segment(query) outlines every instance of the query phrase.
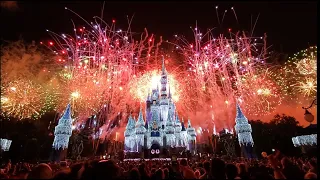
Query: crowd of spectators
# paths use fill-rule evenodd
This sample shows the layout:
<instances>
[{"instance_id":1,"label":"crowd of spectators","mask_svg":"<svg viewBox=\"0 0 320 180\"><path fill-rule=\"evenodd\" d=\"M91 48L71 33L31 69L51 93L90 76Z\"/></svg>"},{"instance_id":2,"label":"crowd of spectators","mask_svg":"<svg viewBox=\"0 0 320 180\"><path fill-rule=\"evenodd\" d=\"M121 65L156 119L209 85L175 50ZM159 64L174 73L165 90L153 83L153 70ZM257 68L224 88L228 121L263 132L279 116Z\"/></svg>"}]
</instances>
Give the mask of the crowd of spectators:
<instances>
[{"instance_id":1,"label":"crowd of spectators","mask_svg":"<svg viewBox=\"0 0 320 180\"><path fill-rule=\"evenodd\" d=\"M252 159L217 157L206 158L199 160L191 160L183 159L176 161L163 161L159 160L155 161L152 160L148 161L143 160L137 161L98 160L90 160L82 162L75 162L70 164L66 163L41 163L33 165L26 163L20 163L12 165L10 161L3 166L1 170L1 179L137 179L150 179L154 180L161 179L317 179L317 158L308 159L284 157L279 152L268 156L262 159Z\"/></svg>"}]
</instances>

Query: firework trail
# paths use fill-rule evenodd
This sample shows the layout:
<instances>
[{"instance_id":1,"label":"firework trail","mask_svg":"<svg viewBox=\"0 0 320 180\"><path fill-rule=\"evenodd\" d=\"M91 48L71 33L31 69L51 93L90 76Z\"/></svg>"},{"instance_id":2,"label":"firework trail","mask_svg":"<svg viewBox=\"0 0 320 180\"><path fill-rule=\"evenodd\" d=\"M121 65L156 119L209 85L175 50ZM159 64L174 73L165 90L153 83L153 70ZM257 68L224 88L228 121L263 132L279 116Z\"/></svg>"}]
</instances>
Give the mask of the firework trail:
<instances>
[{"instance_id":1,"label":"firework trail","mask_svg":"<svg viewBox=\"0 0 320 180\"><path fill-rule=\"evenodd\" d=\"M176 41L172 43L176 46L177 51L181 53L184 57L187 69L184 73L183 78L179 79L183 94L188 97L183 98L179 108L186 112L190 111L195 112L206 109L207 113L210 108L217 117L226 117L220 120L220 127L232 126L233 122L232 117L236 101L240 103L246 113L257 117L262 116L271 112L281 103L281 99L278 87L271 79L266 76L269 65L265 63L266 57L265 38L261 37L249 37L244 33L239 32L234 34L229 30L230 37L225 37L221 35L215 38L210 30L203 34L196 26L193 30L194 34L194 42L190 43L184 38L176 36Z\"/></svg>"}]
</instances>

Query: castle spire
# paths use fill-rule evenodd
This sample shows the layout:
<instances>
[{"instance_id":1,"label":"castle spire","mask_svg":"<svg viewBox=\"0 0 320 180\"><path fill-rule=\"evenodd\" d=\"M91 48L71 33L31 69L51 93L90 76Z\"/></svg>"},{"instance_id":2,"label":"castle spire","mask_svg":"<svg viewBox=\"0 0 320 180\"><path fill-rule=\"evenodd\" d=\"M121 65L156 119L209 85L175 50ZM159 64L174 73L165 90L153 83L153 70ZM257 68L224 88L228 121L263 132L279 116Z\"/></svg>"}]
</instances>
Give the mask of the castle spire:
<instances>
[{"instance_id":1,"label":"castle spire","mask_svg":"<svg viewBox=\"0 0 320 180\"><path fill-rule=\"evenodd\" d=\"M236 121L235 129L238 136L238 140L240 145L244 145L250 144L252 147L254 143L253 140L251 133L252 131L251 126L248 122L248 119L244 116L238 103L236 103L236 110L237 112L235 121Z\"/></svg>"},{"instance_id":2,"label":"castle spire","mask_svg":"<svg viewBox=\"0 0 320 180\"><path fill-rule=\"evenodd\" d=\"M178 118L178 113L176 111L176 123L180 123L179 116Z\"/></svg>"},{"instance_id":3,"label":"castle spire","mask_svg":"<svg viewBox=\"0 0 320 180\"><path fill-rule=\"evenodd\" d=\"M244 116L240 107L238 103L236 103L236 119L246 119L247 120L245 116Z\"/></svg>"},{"instance_id":4,"label":"castle spire","mask_svg":"<svg viewBox=\"0 0 320 180\"><path fill-rule=\"evenodd\" d=\"M144 122L142 113L142 109L140 106L140 111L138 116L138 120L136 124L138 126L136 127L144 126L145 123Z\"/></svg>"},{"instance_id":5,"label":"castle spire","mask_svg":"<svg viewBox=\"0 0 320 180\"><path fill-rule=\"evenodd\" d=\"M61 119L71 119L71 106L72 105L68 104L65 111L63 117L62 115Z\"/></svg>"},{"instance_id":6,"label":"castle spire","mask_svg":"<svg viewBox=\"0 0 320 180\"><path fill-rule=\"evenodd\" d=\"M63 116L59 119L58 125L55 127L54 136L54 141L52 146L57 150L61 148L64 149L68 148L69 139L72 134L72 125L71 110L71 106L72 105L68 104L65 111L64 112Z\"/></svg>"},{"instance_id":7,"label":"castle spire","mask_svg":"<svg viewBox=\"0 0 320 180\"><path fill-rule=\"evenodd\" d=\"M140 105L140 110L138 118L138 121L136 123L136 134L141 135L145 133L146 132L145 123L143 119L142 109ZM141 142L143 141L138 141Z\"/></svg>"},{"instance_id":8,"label":"castle spire","mask_svg":"<svg viewBox=\"0 0 320 180\"><path fill-rule=\"evenodd\" d=\"M127 130L134 129L136 121L135 123L135 121L132 116L131 112L128 119L128 122L126 128Z\"/></svg>"},{"instance_id":9,"label":"castle spire","mask_svg":"<svg viewBox=\"0 0 320 180\"><path fill-rule=\"evenodd\" d=\"M189 118L188 121L188 128L191 128L191 123Z\"/></svg>"},{"instance_id":10,"label":"castle spire","mask_svg":"<svg viewBox=\"0 0 320 180\"><path fill-rule=\"evenodd\" d=\"M168 98L171 99L172 97L170 89L170 84L169 87L169 93Z\"/></svg>"},{"instance_id":11,"label":"castle spire","mask_svg":"<svg viewBox=\"0 0 320 180\"><path fill-rule=\"evenodd\" d=\"M173 126L174 121L173 120L173 115L172 117L171 113L168 114L168 119L166 123L167 128L169 126Z\"/></svg>"}]
</instances>

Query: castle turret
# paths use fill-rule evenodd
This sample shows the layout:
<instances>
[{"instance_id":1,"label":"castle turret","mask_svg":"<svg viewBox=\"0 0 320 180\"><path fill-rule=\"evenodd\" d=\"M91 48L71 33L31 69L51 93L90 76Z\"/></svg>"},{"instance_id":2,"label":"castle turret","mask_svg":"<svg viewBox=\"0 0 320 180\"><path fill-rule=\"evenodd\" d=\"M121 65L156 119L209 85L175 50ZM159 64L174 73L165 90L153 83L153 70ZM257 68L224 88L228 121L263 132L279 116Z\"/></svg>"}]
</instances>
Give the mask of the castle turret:
<instances>
[{"instance_id":1,"label":"castle turret","mask_svg":"<svg viewBox=\"0 0 320 180\"><path fill-rule=\"evenodd\" d=\"M63 115L59 120L58 124L55 128L54 135L55 136L54 139L52 146L55 150L53 155L54 161L58 161L63 160L65 159L69 142L69 139L72 134L72 123L73 121L71 117L71 108L70 104L68 104L66 110L65 110Z\"/></svg>"},{"instance_id":2,"label":"castle turret","mask_svg":"<svg viewBox=\"0 0 320 180\"><path fill-rule=\"evenodd\" d=\"M125 150L130 151L135 151L134 147L136 143L135 140L135 127L136 123L134 119L132 118L131 113L128 119L128 121L125 132L124 131L125 139Z\"/></svg>"},{"instance_id":3,"label":"castle turret","mask_svg":"<svg viewBox=\"0 0 320 180\"><path fill-rule=\"evenodd\" d=\"M178 114L176 113L175 119L176 118L174 123L175 131L176 143L176 147L180 147L184 146L184 144L181 134L182 127L181 126L181 122L180 122Z\"/></svg>"},{"instance_id":4,"label":"castle turret","mask_svg":"<svg viewBox=\"0 0 320 180\"><path fill-rule=\"evenodd\" d=\"M176 141L175 134L175 130L174 125L173 118L171 114L168 114L168 119L165 129L167 143L166 144L167 146L174 147L175 145L175 139Z\"/></svg>"},{"instance_id":5,"label":"castle turret","mask_svg":"<svg viewBox=\"0 0 320 180\"><path fill-rule=\"evenodd\" d=\"M136 141L138 147L138 151L141 151L143 146L144 146L144 135L146 132L146 128L144 127L145 123L143 119L142 111L141 107L140 110L137 123L136 122L136 127L135 131L136 135L136 139L137 143Z\"/></svg>"},{"instance_id":6,"label":"castle turret","mask_svg":"<svg viewBox=\"0 0 320 180\"><path fill-rule=\"evenodd\" d=\"M152 100L149 90L148 92L148 96L146 102L146 122L149 122L151 118L151 110Z\"/></svg>"},{"instance_id":7,"label":"castle turret","mask_svg":"<svg viewBox=\"0 0 320 180\"><path fill-rule=\"evenodd\" d=\"M179 119L178 114L176 114L175 127L175 131L176 133L180 133L182 129L180 120Z\"/></svg>"},{"instance_id":8,"label":"castle turret","mask_svg":"<svg viewBox=\"0 0 320 180\"><path fill-rule=\"evenodd\" d=\"M59 150L60 148L63 149L68 149L69 139L72 134L72 121L73 121L71 117L71 108L70 104L68 104L66 110L65 110L63 115L59 120L58 124L55 128L54 135L55 136L54 140L53 145L52 145L54 149Z\"/></svg>"},{"instance_id":9,"label":"castle turret","mask_svg":"<svg viewBox=\"0 0 320 180\"><path fill-rule=\"evenodd\" d=\"M169 102L168 104L169 110L168 108L168 113L170 113L174 120L175 118L175 116L174 115L176 110L175 105L171 97L170 88L169 86L169 100L168 98Z\"/></svg>"},{"instance_id":10,"label":"castle turret","mask_svg":"<svg viewBox=\"0 0 320 180\"><path fill-rule=\"evenodd\" d=\"M190 135L189 140L191 140L195 141L196 139L196 133L195 128L192 127L191 124L190 120L188 120L188 126L187 130L189 137Z\"/></svg>"},{"instance_id":11,"label":"castle turret","mask_svg":"<svg viewBox=\"0 0 320 180\"><path fill-rule=\"evenodd\" d=\"M182 146L183 146L187 147L188 145L188 136L187 131L184 120L183 119L182 117L181 127L180 138L181 136Z\"/></svg>"},{"instance_id":12,"label":"castle turret","mask_svg":"<svg viewBox=\"0 0 320 180\"><path fill-rule=\"evenodd\" d=\"M188 126L187 130L188 138L188 150L189 150L194 154L196 150L196 135L195 128L192 127L191 124L190 120L188 120Z\"/></svg>"},{"instance_id":13,"label":"castle turret","mask_svg":"<svg viewBox=\"0 0 320 180\"><path fill-rule=\"evenodd\" d=\"M172 99L172 95L170 90L170 86L169 85L168 90L169 88L168 99Z\"/></svg>"},{"instance_id":14,"label":"castle turret","mask_svg":"<svg viewBox=\"0 0 320 180\"><path fill-rule=\"evenodd\" d=\"M248 144L253 146L254 143L252 137L251 133L252 131L251 126L248 122L248 120L243 114L239 105L237 103L236 106L236 116L235 120L236 122L235 129L238 136L238 140L240 145L248 145Z\"/></svg>"},{"instance_id":15,"label":"castle turret","mask_svg":"<svg viewBox=\"0 0 320 180\"><path fill-rule=\"evenodd\" d=\"M248 120L243 114L239 105L237 103L236 105L236 115L235 122L236 120L235 130L238 136L238 141L240 145L242 153L242 157L243 156L247 158L252 158L255 156L253 151L253 147L254 143L253 140L251 133L252 131L251 126L248 122Z\"/></svg>"},{"instance_id":16,"label":"castle turret","mask_svg":"<svg viewBox=\"0 0 320 180\"><path fill-rule=\"evenodd\" d=\"M162 120L164 125L165 125L167 120L169 107L169 102L167 90L167 85L168 83L167 72L165 68L164 59L163 57L162 62L162 67L161 80L160 100L160 108L162 115Z\"/></svg>"}]
</instances>

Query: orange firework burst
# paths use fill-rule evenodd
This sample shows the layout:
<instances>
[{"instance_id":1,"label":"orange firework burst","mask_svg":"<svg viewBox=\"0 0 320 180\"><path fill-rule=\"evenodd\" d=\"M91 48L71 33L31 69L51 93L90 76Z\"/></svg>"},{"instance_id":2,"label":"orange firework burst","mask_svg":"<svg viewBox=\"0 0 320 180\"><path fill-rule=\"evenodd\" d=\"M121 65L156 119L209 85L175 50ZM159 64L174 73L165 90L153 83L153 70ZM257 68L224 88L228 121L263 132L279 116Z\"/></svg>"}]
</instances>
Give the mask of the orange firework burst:
<instances>
[{"instance_id":1,"label":"orange firework burst","mask_svg":"<svg viewBox=\"0 0 320 180\"><path fill-rule=\"evenodd\" d=\"M298 82L298 85L296 87L300 89L298 90L304 94L304 96L308 97L311 96L315 96L315 95L317 91L317 84L316 79L312 78L305 78L305 80L303 81Z\"/></svg>"},{"instance_id":2,"label":"orange firework burst","mask_svg":"<svg viewBox=\"0 0 320 180\"><path fill-rule=\"evenodd\" d=\"M44 99L43 99L41 86L37 85L29 80L18 80L9 83L5 86L1 88L1 110L5 115L21 119L30 118L37 118L42 114L38 113L44 104Z\"/></svg>"},{"instance_id":3,"label":"orange firework burst","mask_svg":"<svg viewBox=\"0 0 320 180\"><path fill-rule=\"evenodd\" d=\"M281 104L282 100L282 98L280 95L280 90L276 85L276 83L269 79L265 76L262 74L258 75L255 75L250 77L244 78L242 88L243 92L239 98L238 100L245 106L248 113L257 117L269 114L269 113L274 111L277 106Z\"/></svg>"}]
</instances>

